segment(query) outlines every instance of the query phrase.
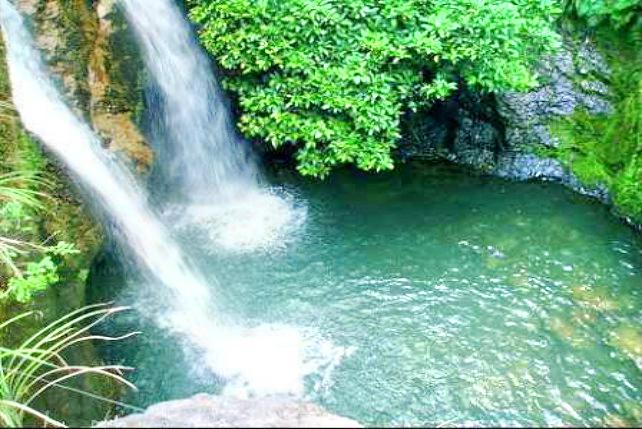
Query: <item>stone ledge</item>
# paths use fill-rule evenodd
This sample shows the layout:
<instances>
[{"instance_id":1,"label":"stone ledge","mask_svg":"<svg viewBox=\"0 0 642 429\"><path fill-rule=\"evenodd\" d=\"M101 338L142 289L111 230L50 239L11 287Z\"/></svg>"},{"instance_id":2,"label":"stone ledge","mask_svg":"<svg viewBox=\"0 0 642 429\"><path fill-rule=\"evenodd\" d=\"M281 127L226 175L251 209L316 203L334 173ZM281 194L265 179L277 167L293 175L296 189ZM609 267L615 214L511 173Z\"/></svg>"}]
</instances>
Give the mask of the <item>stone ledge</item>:
<instances>
[{"instance_id":1,"label":"stone ledge","mask_svg":"<svg viewBox=\"0 0 642 429\"><path fill-rule=\"evenodd\" d=\"M107 428L140 428L145 427L168 428L195 427L209 428L230 427L250 427L339 428L362 427L359 423L353 420L331 414L315 404L307 403L285 398L237 399L229 397L199 394L190 398L165 402L153 405L141 414L135 414L109 421L99 423L96 427Z\"/></svg>"}]
</instances>

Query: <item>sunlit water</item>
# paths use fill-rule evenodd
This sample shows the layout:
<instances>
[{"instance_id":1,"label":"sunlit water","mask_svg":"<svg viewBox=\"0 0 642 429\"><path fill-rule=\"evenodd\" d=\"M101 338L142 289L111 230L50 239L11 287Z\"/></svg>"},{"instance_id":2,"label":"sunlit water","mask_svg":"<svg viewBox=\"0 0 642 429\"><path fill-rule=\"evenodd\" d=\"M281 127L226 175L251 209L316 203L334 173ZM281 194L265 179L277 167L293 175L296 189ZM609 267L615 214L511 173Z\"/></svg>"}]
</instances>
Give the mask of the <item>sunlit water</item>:
<instances>
[{"instance_id":1,"label":"sunlit water","mask_svg":"<svg viewBox=\"0 0 642 429\"><path fill-rule=\"evenodd\" d=\"M214 244L207 236L183 230L183 239L205 272L217 274L223 287L218 299L227 316L251 326L297 326L290 334L262 335L275 351L304 343L302 358L291 369L286 361L278 371L262 375L273 385L289 373L306 374L302 395L334 412L370 425L589 425L642 423L642 244L636 234L610 216L604 207L552 184L520 184L472 176L442 167L410 164L393 173L371 177L342 172L323 182L304 181L285 175L273 178L301 201L306 201L309 221L284 246L248 253L232 252ZM211 373L199 353L185 354L176 341L147 322L146 314L162 311L163 305L153 288L141 288L132 273L126 273L108 256L97 265L93 275L93 299L113 298L124 303L137 303L138 309L108 329L144 330L142 337L104 350L109 357L138 368L132 377L141 390L124 399L140 406L201 391L231 394L247 393ZM249 359L259 353L267 362L275 357L250 345L245 351Z\"/></svg>"}]
</instances>

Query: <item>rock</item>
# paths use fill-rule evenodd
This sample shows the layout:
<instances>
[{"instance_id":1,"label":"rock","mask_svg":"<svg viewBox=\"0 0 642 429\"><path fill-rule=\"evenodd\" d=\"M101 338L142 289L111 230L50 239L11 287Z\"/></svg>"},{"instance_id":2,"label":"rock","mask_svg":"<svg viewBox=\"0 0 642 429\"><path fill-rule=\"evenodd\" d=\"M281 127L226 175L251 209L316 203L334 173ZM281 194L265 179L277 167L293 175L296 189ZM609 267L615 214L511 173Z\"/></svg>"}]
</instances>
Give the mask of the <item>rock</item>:
<instances>
[{"instance_id":1,"label":"rock","mask_svg":"<svg viewBox=\"0 0 642 429\"><path fill-rule=\"evenodd\" d=\"M153 152L137 125L144 100L144 67L137 46L121 12L116 6L115 0L98 0L91 2L83 0L20 0L16 3L20 10L31 18L37 43L55 78L60 82L67 100L77 113L89 121L103 141L104 146L122 154L140 174L148 171L153 160Z\"/></svg>"},{"instance_id":2,"label":"rock","mask_svg":"<svg viewBox=\"0 0 642 429\"><path fill-rule=\"evenodd\" d=\"M552 119L573 114L579 108L594 114L611 112L611 107L607 99L608 89L601 79L607 79L609 74L608 67L603 59L588 40L573 42L567 40L560 53L543 61L539 70L544 84L535 90L527 93L505 93L497 96L497 112L505 127L505 142L507 147L515 148L531 145L554 147L559 143L549 134L548 125Z\"/></svg>"},{"instance_id":3,"label":"rock","mask_svg":"<svg viewBox=\"0 0 642 429\"><path fill-rule=\"evenodd\" d=\"M362 427L356 421L346 418L333 415L316 405L283 398L241 399L203 394L199 394L191 398L160 403L149 407L143 414L135 414L109 421L99 423L96 427L107 428L122 428L155 427L161 428L190 427L296 427L304 428L311 427Z\"/></svg>"},{"instance_id":4,"label":"rock","mask_svg":"<svg viewBox=\"0 0 642 429\"><path fill-rule=\"evenodd\" d=\"M462 109L458 118L458 126L452 144L452 149L449 160L465 165L474 167L483 171L487 171L493 168L496 154L500 149L502 143L500 132L488 116L466 109ZM479 97L478 102L480 106L484 106L484 100Z\"/></svg>"},{"instance_id":5,"label":"rock","mask_svg":"<svg viewBox=\"0 0 642 429\"><path fill-rule=\"evenodd\" d=\"M577 40L568 37L559 53L543 60L538 70L542 84L531 92L522 93L511 92L489 96L477 94L469 90L462 90L447 101L436 105L420 119L414 118L408 125L413 135L400 145L401 157L418 157L434 159L443 159L504 178L518 180L548 180L560 182L580 193L594 197L606 202L610 201L607 189L603 186L586 186L557 160L538 155L537 148L544 149L557 147L560 143L551 134L549 126L554 119L571 115L580 108L594 114L607 113L613 110L608 100L609 88L604 82L608 80L610 73L608 66L589 39Z\"/></svg>"},{"instance_id":6,"label":"rock","mask_svg":"<svg viewBox=\"0 0 642 429\"><path fill-rule=\"evenodd\" d=\"M574 175L564 168L557 159L540 157L532 153L516 151L517 152L506 151L499 156L492 171L493 174L499 177L521 181L539 179L539 180L556 181L561 183L581 194L595 198L605 203L610 203L610 196L607 188L603 185L586 186Z\"/></svg>"},{"instance_id":7,"label":"rock","mask_svg":"<svg viewBox=\"0 0 642 429\"><path fill-rule=\"evenodd\" d=\"M120 11L116 9L115 0L99 0L95 5L98 24L97 34L89 63L89 89L91 94L90 113L94 127L103 140L105 147L124 154L141 174L146 172L153 163L153 151L136 125L134 117L143 98L142 75L137 71L145 69ZM119 46L119 52L114 52L114 46Z\"/></svg>"},{"instance_id":8,"label":"rock","mask_svg":"<svg viewBox=\"0 0 642 429\"><path fill-rule=\"evenodd\" d=\"M539 71L542 76L543 85L533 91L526 93L506 93L497 95L496 100L497 113L504 126L504 143L505 151L501 153L492 172L498 176L520 180L538 179L558 181L579 193L597 198L604 202L611 201L605 185L589 186L583 183L555 159L541 157L532 152L535 147L547 148L556 147L560 144L551 134L549 125L554 119L571 115L579 108L593 114L609 113L612 109L607 97L610 91L603 81L608 79L610 72L606 62L588 39L577 41L567 38L562 49L558 54L543 61Z\"/></svg>"}]
</instances>

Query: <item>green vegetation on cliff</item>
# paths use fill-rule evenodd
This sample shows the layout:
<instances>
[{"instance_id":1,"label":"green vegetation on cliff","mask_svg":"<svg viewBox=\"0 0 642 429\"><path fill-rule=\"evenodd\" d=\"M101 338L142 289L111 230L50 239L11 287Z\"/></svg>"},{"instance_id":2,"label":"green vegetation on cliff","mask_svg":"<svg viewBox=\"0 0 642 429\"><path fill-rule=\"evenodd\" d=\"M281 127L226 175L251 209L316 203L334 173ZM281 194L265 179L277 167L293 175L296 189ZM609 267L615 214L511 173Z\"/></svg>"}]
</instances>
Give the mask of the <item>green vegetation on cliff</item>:
<instances>
[{"instance_id":1,"label":"green vegetation on cliff","mask_svg":"<svg viewBox=\"0 0 642 429\"><path fill-rule=\"evenodd\" d=\"M594 27L600 25L613 26L618 29L629 28L639 31L642 29L642 1L638 0L564 0L566 14L576 19L585 21L588 25Z\"/></svg>"},{"instance_id":2,"label":"green vegetation on cliff","mask_svg":"<svg viewBox=\"0 0 642 429\"><path fill-rule=\"evenodd\" d=\"M353 164L364 170L384 170L393 168L391 150L400 138L400 120L403 114L447 97L463 85L486 91L532 88L537 82L532 67L541 55L555 49L559 41L554 24L561 10L556 0L436 0L348 0L191 0L191 18L201 25L201 40L224 71L223 84L239 98L241 130L249 137L263 140L273 146L296 145L300 173L323 177L336 165Z\"/></svg>"},{"instance_id":3,"label":"green vegetation on cliff","mask_svg":"<svg viewBox=\"0 0 642 429\"><path fill-rule=\"evenodd\" d=\"M578 111L570 117L555 121L552 125L552 131L560 141L560 147L554 150L553 154L572 170L584 183L606 185L612 196L615 206L623 215L632 217L637 223L642 222L642 43L633 28L616 31L602 26L594 32L594 37L606 58L612 70L612 75L607 83L612 92L611 99L614 109L609 115L592 115L584 111Z\"/></svg>"},{"instance_id":4,"label":"green vegetation on cliff","mask_svg":"<svg viewBox=\"0 0 642 429\"><path fill-rule=\"evenodd\" d=\"M10 299L23 303L29 301L35 293L57 283L63 278L78 276L88 264L90 256L79 251L95 246L96 236L92 225L87 225L86 217L80 215L82 209L70 199L68 185L58 179L57 168L46 160L38 146L23 129L11 103L10 88L6 64L4 60L4 45L0 43L0 144L0 264L0 301Z\"/></svg>"}]
</instances>

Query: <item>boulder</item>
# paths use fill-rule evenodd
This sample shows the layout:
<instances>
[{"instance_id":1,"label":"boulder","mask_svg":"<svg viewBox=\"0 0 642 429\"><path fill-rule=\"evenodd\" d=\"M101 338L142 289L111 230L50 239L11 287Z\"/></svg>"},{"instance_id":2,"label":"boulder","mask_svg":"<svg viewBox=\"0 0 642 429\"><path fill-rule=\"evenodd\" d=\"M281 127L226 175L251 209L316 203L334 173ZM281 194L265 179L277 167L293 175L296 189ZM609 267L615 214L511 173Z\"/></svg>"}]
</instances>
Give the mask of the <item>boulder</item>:
<instances>
[{"instance_id":1,"label":"boulder","mask_svg":"<svg viewBox=\"0 0 642 429\"><path fill-rule=\"evenodd\" d=\"M229 397L200 394L190 398L159 403L148 408L145 412L99 423L96 427L107 428L135 428L154 427L158 428L207 427L213 428L224 427L265 427L328 428L335 427L340 428L361 427L356 421L331 414L316 405L285 398L237 399Z\"/></svg>"}]
</instances>

